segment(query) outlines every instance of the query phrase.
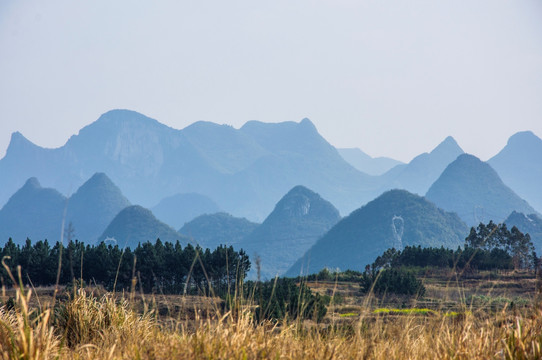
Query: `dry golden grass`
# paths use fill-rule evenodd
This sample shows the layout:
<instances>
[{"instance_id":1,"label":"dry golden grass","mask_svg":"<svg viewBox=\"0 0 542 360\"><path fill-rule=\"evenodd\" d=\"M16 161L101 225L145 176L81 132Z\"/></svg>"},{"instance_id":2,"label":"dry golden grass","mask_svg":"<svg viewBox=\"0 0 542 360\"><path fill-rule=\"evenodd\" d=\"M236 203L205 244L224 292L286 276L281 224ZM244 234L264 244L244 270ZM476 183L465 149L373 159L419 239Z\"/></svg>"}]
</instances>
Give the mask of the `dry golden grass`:
<instances>
[{"instance_id":1,"label":"dry golden grass","mask_svg":"<svg viewBox=\"0 0 542 360\"><path fill-rule=\"evenodd\" d=\"M218 318L196 319L189 330L181 320L166 325L152 313L141 314L133 310L127 301L119 300L108 294L97 297L81 291L71 299L63 302L53 312L49 309L29 310L30 291L24 297L21 289L17 291L16 307L12 310L0 309L0 346L2 359L250 359L491 359L542 359L542 312L536 308L525 309L522 313L504 310L484 317L470 315L453 317L433 315L429 316L404 315L391 317L363 314L349 321L317 325L310 322L295 322L278 326L268 322L255 324L249 310L234 315L227 313Z\"/></svg>"}]
</instances>

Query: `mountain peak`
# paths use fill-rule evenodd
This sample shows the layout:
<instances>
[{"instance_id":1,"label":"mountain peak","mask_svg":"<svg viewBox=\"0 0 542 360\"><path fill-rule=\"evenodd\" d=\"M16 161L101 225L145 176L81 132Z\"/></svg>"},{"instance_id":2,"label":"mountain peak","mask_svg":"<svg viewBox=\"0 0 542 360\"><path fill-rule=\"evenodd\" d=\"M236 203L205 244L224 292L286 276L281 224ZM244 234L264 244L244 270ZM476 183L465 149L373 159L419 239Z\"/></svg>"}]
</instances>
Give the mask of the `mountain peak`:
<instances>
[{"instance_id":1,"label":"mountain peak","mask_svg":"<svg viewBox=\"0 0 542 360\"><path fill-rule=\"evenodd\" d=\"M147 118L146 116L138 112L132 110L124 109L113 109L104 113L99 117L98 121L100 121L100 119L104 120L119 119L126 119L139 118L143 117Z\"/></svg>"},{"instance_id":2,"label":"mountain peak","mask_svg":"<svg viewBox=\"0 0 542 360\"><path fill-rule=\"evenodd\" d=\"M23 134L18 131L11 133L11 138L6 153L6 155L15 151L26 148L31 147L36 147L36 145L26 138Z\"/></svg>"},{"instance_id":3,"label":"mountain peak","mask_svg":"<svg viewBox=\"0 0 542 360\"><path fill-rule=\"evenodd\" d=\"M131 204L124 196L121 191L110 179L105 173L98 172L85 182L71 197L68 203L68 219L74 223L75 227L76 233L80 240L87 242L92 242L96 241L103 230L112 220L118 212Z\"/></svg>"},{"instance_id":4,"label":"mountain peak","mask_svg":"<svg viewBox=\"0 0 542 360\"><path fill-rule=\"evenodd\" d=\"M172 228L158 220L151 211L138 205L131 205L120 211L106 228L99 240L102 241L109 237L114 238L121 247L126 246L133 248L137 247L138 243L143 243L147 241L154 242L159 238L164 242L174 242L177 240L187 240Z\"/></svg>"},{"instance_id":5,"label":"mountain peak","mask_svg":"<svg viewBox=\"0 0 542 360\"><path fill-rule=\"evenodd\" d=\"M299 125L302 127L316 131L317 131L316 127L312 121L308 118L304 118L300 121Z\"/></svg>"},{"instance_id":6,"label":"mountain peak","mask_svg":"<svg viewBox=\"0 0 542 360\"><path fill-rule=\"evenodd\" d=\"M102 172L97 172L85 183L90 184L99 184L114 185L110 178L104 173Z\"/></svg>"},{"instance_id":7,"label":"mountain peak","mask_svg":"<svg viewBox=\"0 0 542 360\"><path fill-rule=\"evenodd\" d=\"M239 243L239 247L245 249L250 256L256 253L261 257L262 273L263 278L271 278L278 274L282 274L286 270L315 243L317 239L325 233L341 219L338 210L329 202L316 193L304 186L295 186L277 203L274 209L261 225Z\"/></svg>"},{"instance_id":8,"label":"mountain peak","mask_svg":"<svg viewBox=\"0 0 542 360\"><path fill-rule=\"evenodd\" d=\"M206 130L219 128L223 129L225 128L232 129L234 128L230 125L224 124L219 124L209 121L199 120L187 126L183 129L183 131L188 130L195 130L193 129L202 130Z\"/></svg>"},{"instance_id":9,"label":"mountain peak","mask_svg":"<svg viewBox=\"0 0 542 360\"><path fill-rule=\"evenodd\" d=\"M115 214L121 209L129 205L129 201L124 196L116 184L103 172L97 172L82 185L72 197L71 202L76 201L81 202L80 206L83 208L90 203L104 202L96 206L101 207L105 206L110 208L114 204L122 207L120 208L115 208ZM106 211L105 207L102 211Z\"/></svg>"},{"instance_id":10,"label":"mountain peak","mask_svg":"<svg viewBox=\"0 0 542 360\"><path fill-rule=\"evenodd\" d=\"M542 148L542 140L531 131L521 131L523 132L518 132L513 135L509 138L507 143L507 147L514 148L519 148L528 149L532 151L536 148Z\"/></svg>"},{"instance_id":11,"label":"mountain peak","mask_svg":"<svg viewBox=\"0 0 542 360\"><path fill-rule=\"evenodd\" d=\"M297 194L302 194L310 196L319 196L319 195L306 187L302 185L296 185L298 186L294 186L285 196L286 197L291 196Z\"/></svg>"},{"instance_id":12,"label":"mountain peak","mask_svg":"<svg viewBox=\"0 0 542 360\"><path fill-rule=\"evenodd\" d=\"M330 203L315 192L301 185L297 185L288 192L277 204L274 211L269 217L272 218L276 216L282 217L286 215L291 218L298 218L308 216L322 217L326 219L330 218L335 219L332 221L338 221L340 217L338 210Z\"/></svg>"},{"instance_id":13,"label":"mountain peak","mask_svg":"<svg viewBox=\"0 0 542 360\"><path fill-rule=\"evenodd\" d=\"M28 141L21 132L17 131L11 134L11 138L10 142L19 141Z\"/></svg>"},{"instance_id":14,"label":"mountain peak","mask_svg":"<svg viewBox=\"0 0 542 360\"><path fill-rule=\"evenodd\" d=\"M92 128L96 125L104 126L109 127L113 126L113 127L121 125L128 123L133 124L151 125L160 127L169 128L168 126L161 123L156 120L138 112L132 110L122 109L114 109L107 112L103 114L94 122L88 125L80 130L80 134L88 131L88 128Z\"/></svg>"},{"instance_id":15,"label":"mountain peak","mask_svg":"<svg viewBox=\"0 0 542 360\"><path fill-rule=\"evenodd\" d=\"M471 154L465 153L460 155L459 155L456 160L458 163L465 162L478 163L482 163L482 161L477 157Z\"/></svg>"},{"instance_id":16,"label":"mountain peak","mask_svg":"<svg viewBox=\"0 0 542 360\"><path fill-rule=\"evenodd\" d=\"M503 182L509 186L519 195L528 201L537 211L542 212L542 189L540 186L540 180L542 177L542 163L539 161L542 156L542 139L530 131L524 131L513 134L509 139L506 146L497 154L487 161L497 171Z\"/></svg>"},{"instance_id":17,"label":"mountain peak","mask_svg":"<svg viewBox=\"0 0 542 360\"><path fill-rule=\"evenodd\" d=\"M51 188L42 188L36 177L30 177L19 190L12 195L8 201L0 211L0 238L4 241L10 237L17 243L24 243L25 239L29 238L35 241L46 239L52 240L58 239L60 231L60 225L62 222L66 198L57 191Z\"/></svg>"},{"instance_id":18,"label":"mountain peak","mask_svg":"<svg viewBox=\"0 0 542 360\"><path fill-rule=\"evenodd\" d=\"M41 185L36 177L32 177L28 179L23 186L22 189L40 189L41 187Z\"/></svg>"},{"instance_id":19,"label":"mountain peak","mask_svg":"<svg viewBox=\"0 0 542 360\"><path fill-rule=\"evenodd\" d=\"M444 210L456 212L468 225L476 225L480 222L486 222L490 220L497 222L501 221L514 210L529 213L535 212L533 208L505 185L495 170L487 163L470 154L461 154L456 160L449 164L438 179L433 184L427 192L426 197Z\"/></svg>"},{"instance_id":20,"label":"mountain peak","mask_svg":"<svg viewBox=\"0 0 542 360\"><path fill-rule=\"evenodd\" d=\"M440 153L455 153L460 154L464 152L453 137L452 136L448 136L435 148L431 151L431 154Z\"/></svg>"},{"instance_id":21,"label":"mountain peak","mask_svg":"<svg viewBox=\"0 0 542 360\"><path fill-rule=\"evenodd\" d=\"M514 143L517 142L528 139L529 140L536 140L536 139L540 140L540 138L535 135L532 131L522 131L514 134L508 139L508 144Z\"/></svg>"}]
</instances>

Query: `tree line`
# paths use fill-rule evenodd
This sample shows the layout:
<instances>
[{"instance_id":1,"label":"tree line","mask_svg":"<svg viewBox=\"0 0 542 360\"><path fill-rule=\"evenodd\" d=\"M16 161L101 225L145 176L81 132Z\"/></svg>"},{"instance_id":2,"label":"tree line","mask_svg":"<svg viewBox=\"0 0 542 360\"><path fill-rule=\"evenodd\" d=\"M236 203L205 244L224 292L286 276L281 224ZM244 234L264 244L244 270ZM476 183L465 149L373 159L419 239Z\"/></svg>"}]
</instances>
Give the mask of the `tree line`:
<instances>
[{"instance_id":1,"label":"tree line","mask_svg":"<svg viewBox=\"0 0 542 360\"><path fill-rule=\"evenodd\" d=\"M203 294L208 294L212 290L216 295L224 293L242 281L250 269L250 260L243 250L235 251L233 247L219 246L213 251L189 244L183 247L178 243L162 242L159 238L155 243L147 242L140 244L133 250L102 242L96 245L87 245L76 240L70 241L65 247L58 241L52 247L47 240L39 241L34 244L28 238L23 246L17 245L10 239L0 250L0 256L13 274L17 274L16 269L20 264L23 284L37 286L46 286L55 284L59 275L59 284L66 285L76 281L104 286L108 291L131 290L149 292ZM7 286L9 277L3 266L0 270L0 280ZM62 265L58 273L59 259Z\"/></svg>"},{"instance_id":2,"label":"tree line","mask_svg":"<svg viewBox=\"0 0 542 360\"><path fill-rule=\"evenodd\" d=\"M524 234L515 226L509 230L505 224L496 224L491 221L487 224L480 223L477 228L472 227L469 234L465 240L465 247L454 250L442 248L423 248L419 246L407 246L401 251L394 248L388 249L371 264L367 265L360 281L361 292L366 293L370 291L377 293L391 293L415 296L424 296L425 288L422 283L409 269L416 268L447 268L465 271L474 270L496 270L529 269L537 271L540 265L540 260L537 256L529 234Z\"/></svg>"},{"instance_id":3,"label":"tree line","mask_svg":"<svg viewBox=\"0 0 542 360\"><path fill-rule=\"evenodd\" d=\"M454 250L442 248L423 248L419 246L407 246L401 251L392 248L387 250L375 260L372 264L367 266L366 270L376 271L387 268L410 267L423 267L454 268L464 270L486 270L537 269L539 265L539 261L529 234L524 234L514 226L510 231L505 224L497 225L491 221L486 225L482 223L476 228L472 227L469 234L465 240L465 247Z\"/></svg>"}]
</instances>

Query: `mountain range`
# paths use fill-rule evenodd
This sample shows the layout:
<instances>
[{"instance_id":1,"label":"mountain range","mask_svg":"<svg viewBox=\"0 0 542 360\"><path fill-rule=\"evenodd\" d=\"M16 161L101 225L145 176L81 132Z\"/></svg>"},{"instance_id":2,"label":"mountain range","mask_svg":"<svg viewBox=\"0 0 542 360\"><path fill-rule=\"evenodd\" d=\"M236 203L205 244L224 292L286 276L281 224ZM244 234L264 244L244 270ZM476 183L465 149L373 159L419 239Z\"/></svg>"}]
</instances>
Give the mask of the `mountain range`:
<instances>
[{"instance_id":1,"label":"mountain range","mask_svg":"<svg viewBox=\"0 0 542 360\"><path fill-rule=\"evenodd\" d=\"M200 121L180 130L173 129L134 111L124 110L112 110L102 115L99 119L82 129L59 148L45 149L31 143L21 133L14 133L4 158L0 159L0 172L11 176L0 178L0 204L4 203L29 177L38 177L44 186L54 188L67 196L96 172L105 172L132 202L148 207L154 206L164 199L178 194L197 193L214 201L220 210L255 221L261 221L269 214L277 200L294 186L303 185L315 191L330 201L345 215L388 189L403 188L423 195L442 170L463 151L450 136L429 153L420 155L407 164L399 164L378 177L359 171L342 158L339 152L321 136L310 120L304 118L301 122L264 123L250 120L238 130L230 126ZM177 228L183 224L164 219Z\"/></svg>"},{"instance_id":2,"label":"mountain range","mask_svg":"<svg viewBox=\"0 0 542 360\"><path fill-rule=\"evenodd\" d=\"M214 200L220 208L230 213L255 220L264 218L272 209L276 200L294 186L304 184L324 194L346 212L369 200L374 186L372 177L360 172L344 161L335 148L322 138L310 120L272 124L250 121L239 129L207 122L197 122L182 130L173 129L136 112L125 110L114 110L104 114L96 121L80 130L79 134L72 136L64 146L54 149L45 149L33 144L18 133L14 133L4 158L0 160L0 173L11 174L0 179L0 203L5 202L27 178L34 176L47 186L68 194L96 172L105 172L131 201L150 207L166 197L181 193L198 193Z\"/></svg>"},{"instance_id":3,"label":"mountain range","mask_svg":"<svg viewBox=\"0 0 542 360\"><path fill-rule=\"evenodd\" d=\"M322 237L286 272L286 276L298 276L317 272L323 268L363 270L366 265L370 264L387 249L393 247L400 249L407 245L411 246L416 245L438 247L442 246L454 249L464 244L464 240L468 232L468 227L459 218L456 214L443 211L423 197L408 192L404 190L390 190L380 196L341 220Z\"/></svg>"},{"instance_id":4,"label":"mountain range","mask_svg":"<svg viewBox=\"0 0 542 360\"><path fill-rule=\"evenodd\" d=\"M0 243L4 242L11 236L16 243L23 243L27 237L34 241L47 239L51 242L60 241L62 233L62 223L66 228L70 223L74 234L70 235L87 243L94 243L102 233L105 228L118 213L118 212L131 204L123 195L117 186L103 173L96 173L81 186L71 197L67 198L54 189L42 187L37 179L33 177L27 180L23 186L14 194L0 211Z\"/></svg>"},{"instance_id":5,"label":"mountain range","mask_svg":"<svg viewBox=\"0 0 542 360\"><path fill-rule=\"evenodd\" d=\"M530 132L514 134L502 151L486 163L464 152L452 137L448 137L429 152L419 155L405 165L392 159L372 158L357 149L336 149L321 136L310 120L276 123L248 122L240 128L200 121L180 130L173 129L136 112L125 110L112 110L71 137L62 148L47 149L34 145L19 133L14 133L5 157L0 162L0 190L0 244L12 237L20 244L28 237L34 240L59 240L62 234L62 223L74 231L75 238L90 244L110 237L135 247L138 242L154 240L192 242L211 247L224 244L246 249L250 256L259 255L261 277L270 278L290 269L290 274L298 273L310 259L310 270L323 266L361 268L389 246L400 246L395 231L402 227L406 244L455 246L464 242L458 235L466 225L443 210L456 212L465 223L476 226L479 221L504 221L508 215L522 213L527 222L520 216L509 218L526 228L540 217L537 206L542 196L537 180L541 177L542 140ZM341 220L340 212L350 215Z\"/></svg>"}]
</instances>

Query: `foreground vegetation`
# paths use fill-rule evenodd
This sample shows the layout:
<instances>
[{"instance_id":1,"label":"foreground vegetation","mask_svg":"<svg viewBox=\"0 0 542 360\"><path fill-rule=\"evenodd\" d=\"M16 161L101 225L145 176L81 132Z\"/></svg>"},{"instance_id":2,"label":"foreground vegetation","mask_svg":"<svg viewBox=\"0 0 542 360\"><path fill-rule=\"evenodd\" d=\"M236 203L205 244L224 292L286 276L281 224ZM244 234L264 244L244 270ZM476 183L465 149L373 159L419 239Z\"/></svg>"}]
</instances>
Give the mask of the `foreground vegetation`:
<instances>
[{"instance_id":1,"label":"foreground vegetation","mask_svg":"<svg viewBox=\"0 0 542 360\"><path fill-rule=\"evenodd\" d=\"M98 297L81 290L74 296L53 307L30 308L31 292L18 291L12 308L0 307L0 359L172 359L275 359L279 358L300 359L357 359L361 358L384 359L542 359L542 310L536 306L513 312L505 308L493 314L482 316L465 313L461 315L445 316L432 311L395 311L365 312L341 322L332 322L319 326L309 321L299 322L294 320L277 323L266 321L256 321L250 308L222 313L218 309L204 317L196 317L190 320L163 318L153 311L139 312L128 299L116 297L109 293ZM390 322L389 313L396 313Z\"/></svg>"}]
</instances>

